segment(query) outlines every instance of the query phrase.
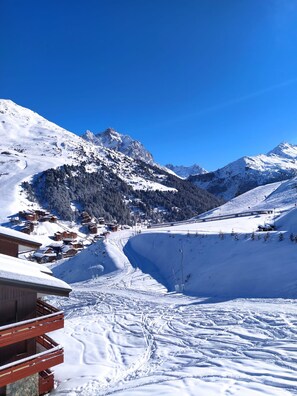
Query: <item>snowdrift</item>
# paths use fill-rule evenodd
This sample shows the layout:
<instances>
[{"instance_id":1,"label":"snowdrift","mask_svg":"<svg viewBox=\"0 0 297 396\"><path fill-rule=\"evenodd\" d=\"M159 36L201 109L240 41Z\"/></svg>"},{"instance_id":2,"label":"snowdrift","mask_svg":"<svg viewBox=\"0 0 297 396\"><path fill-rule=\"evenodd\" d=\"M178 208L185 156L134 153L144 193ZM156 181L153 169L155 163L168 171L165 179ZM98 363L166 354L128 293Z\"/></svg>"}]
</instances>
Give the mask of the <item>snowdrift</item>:
<instances>
[{"instance_id":1,"label":"snowdrift","mask_svg":"<svg viewBox=\"0 0 297 396\"><path fill-rule=\"evenodd\" d=\"M98 241L98 242L86 248L80 253L72 258L68 259L52 268L54 275L58 278L62 279L68 283L74 283L96 278L99 276L122 269L124 264L114 246L102 241Z\"/></svg>"},{"instance_id":2,"label":"snowdrift","mask_svg":"<svg viewBox=\"0 0 297 396\"><path fill-rule=\"evenodd\" d=\"M149 233L138 235L128 241L124 251L134 266L139 266L141 270L155 277L171 291L176 290L183 290L185 294L191 295L224 298L235 298L239 297L252 298L297 298L297 244L290 241L288 232L284 234L284 240L280 241L278 233L271 233L266 241L265 233L255 234L255 239L250 238L252 234L247 235L241 234L237 236L227 235L199 235L191 234L187 235L166 233Z\"/></svg>"}]
</instances>

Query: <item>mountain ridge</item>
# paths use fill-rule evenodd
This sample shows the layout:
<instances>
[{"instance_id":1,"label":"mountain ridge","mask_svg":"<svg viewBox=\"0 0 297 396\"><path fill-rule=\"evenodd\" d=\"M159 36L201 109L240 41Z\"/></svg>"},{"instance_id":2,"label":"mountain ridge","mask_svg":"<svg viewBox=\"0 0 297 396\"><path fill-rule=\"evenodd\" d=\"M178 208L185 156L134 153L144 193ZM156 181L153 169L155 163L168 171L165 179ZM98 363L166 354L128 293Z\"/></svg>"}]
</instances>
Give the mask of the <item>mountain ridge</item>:
<instances>
[{"instance_id":1,"label":"mountain ridge","mask_svg":"<svg viewBox=\"0 0 297 396\"><path fill-rule=\"evenodd\" d=\"M2 204L0 208L0 220L4 221L4 218L25 208L29 204L26 193L31 190L31 197L42 186L35 183L37 174L42 184L42 175L50 169L58 170L51 179L52 184L45 187L56 191L56 198L59 202L57 193L64 191L65 198L71 182L79 186L82 206L87 203L91 205L87 189L91 190L91 183L84 185L83 180L92 179L95 186L97 177L87 177L92 174L102 179L104 170L105 181L98 184L98 188L108 188L108 181L114 179L114 185L120 184L123 194L118 195L118 200L122 200L129 213L128 218L136 212L140 215L145 213L145 219L149 220L150 215L157 212L158 216L152 216L155 220L167 218L171 209L170 201L175 210L171 216L179 218L188 215L192 215L196 210L201 211L218 205L220 201L206 192L196 188L192 191L192 185L187 181L178 182L171 173L159 166L151 165L138 159L134 159L116 150L96 145L62 128L30 110L20 106L9 100L0 100L0 137L1 141L0 162L0 185L2 189ZM191 192L192 196L189 211L181 206L186 200L186 191ZM65 213L69 213L72 204L69 199L76 201L73 190L67 199ZM75 170L66 168L64 176L61 169L66 166L75 167ZM39 204L45 204L44 199L40 199ZM105 209L112 211L106 203ZM107 200L108 196L102 196L103 200ZM22 188L25 181L27 189ZM93 200L97 199L94 191ZM59 175L63 175L63 179L59 179ZM37 201L39 196L35 194Z\"/></svg>"},{"instance_id":2,"label":"mountain ridge","mask_svg":"<svg viewBox=\"0 0 297 396\"><path fill-rule=\"evenodd\" d=\"M154 160L152 154L146 149L142 143L132 138L128 135L122 134L116 131L112 128L107 128L106 130L100 133L95 134L88 130L82 136L82 138L93 143L98 146L102 146L122 153L134 159L139 159L143 161L152 165L154 164Z\"/></svg>"},{"instance_id":3,"label":"mountain ridge","mask_svg":"<svg viewBox=\"0 0 297 396\"><path fill-rule=\"evenodd\" d=\"M201 165L195 164L188 166L180 165L166 164L165 166L166 168L171 170L177 175L180 177L185 179L191 176L207 173L209 172L200 166Z\"/></svg>"},{"instance_id":4,"label":"mountain ridge","mask_svg":"<svg viewBox=\"0 0 297 396\"><path fill-rule=\"evenodd\" d=\"M286 142L282 142L266 154L261 154L254 156L245 156L238 159L215 171L196 176L190 176L188 180L201 188L205 189L213 194L226 200L229 200L253 188L270 183L281 181L292 178L297 175L297 146Z\"/></svg>"}]
</instances>

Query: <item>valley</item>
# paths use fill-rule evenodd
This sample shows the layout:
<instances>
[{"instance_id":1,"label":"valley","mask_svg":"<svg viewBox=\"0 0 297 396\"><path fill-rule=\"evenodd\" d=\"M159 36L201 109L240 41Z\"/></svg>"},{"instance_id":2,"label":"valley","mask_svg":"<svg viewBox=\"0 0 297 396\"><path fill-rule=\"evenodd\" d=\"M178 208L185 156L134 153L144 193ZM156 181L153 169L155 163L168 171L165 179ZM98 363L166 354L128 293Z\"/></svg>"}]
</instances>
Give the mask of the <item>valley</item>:
<instances>
[{"instance_id":1,"label":"valley","mask_svg":"<svg viewBox=\"0 0 297 396\"><path fill-rule=\"evenodd\" d=\"M65 348L65 363L55 367L55 388L50 394L63 396L132 395L156 394L160 395L207 396L217 395L230 396L297 395L296 367L297 265L296 152L296 146L285 144L258 158L247 157L212 174L195 165L195 170L202 173L184 180L169 169L156 163L141 143L108 128L102 135L89 132L82 138L9 101L0 101L1 133L4 142L0 156L1 224L16 229L23 227L44 245L39 254L55 255L55 260L46 264L56 277L70 284L72 291L69 298L51 297L47 300L65 312L65 328L54 332L53 337ZM220 187L228 186L225 202L191 183L191 178L214 179L224 174ZM63 253L69 252L69 242L79 247L72 258ZM22 213L31 216L43 213L42 218L20 219ZM238 186L244 186L245 193L238 195ZM183 166L178 171L189 172ZM23 258L32 258L28 252Z\"/></svg>"}]
</instances>

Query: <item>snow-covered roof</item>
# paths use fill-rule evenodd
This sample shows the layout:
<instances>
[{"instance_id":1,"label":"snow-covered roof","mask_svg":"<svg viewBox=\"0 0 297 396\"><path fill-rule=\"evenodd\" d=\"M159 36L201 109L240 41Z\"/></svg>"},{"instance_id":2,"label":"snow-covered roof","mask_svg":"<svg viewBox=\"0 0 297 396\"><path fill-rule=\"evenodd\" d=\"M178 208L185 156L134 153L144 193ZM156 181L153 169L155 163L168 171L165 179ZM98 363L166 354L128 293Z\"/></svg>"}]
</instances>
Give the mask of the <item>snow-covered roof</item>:
<instances>
[{"instance_id":1,"label":"snow-covered roof","mask_svg":"<svg viewBox=\"0 0 297 396\"><path fill-rule=\"evenodd\" d=\"M52 253L40 252L36 252L32 255L37 258L50 257L56 257L56 253Z\"/></svg>"},{"instance_id":2,"label":"snow-covered roof","mask_svg":"<svg viewBox=\"0 0 297 396\"><path fill-rule=\"evenodd\" d=\"M30 245L34 244L37 247L42 245L41 243L37 241L35 237L31 236L15 230L1 226L0 227L0 238L3 237L14 239L19 241L22 242L23 245L25 245L29 243Z\"/></svg>"},{"instance_id":3,"label":"snow-covered roof","mask_svg":"<svg viewBox=\"0 0 297 396\"><path fill-rule=\"evenodd\" d=\"M1 254L0 255L0 284L7 285L29 289L42 293L52 295L57 295L68 296L71 290L70 286L65 282L52 276L50 270L40 265L16 258Z\"/></svg>"},{"instance_id":4,"label":"snow-covered roof","mask_svg":"<svg viewBox=\"0 0 297 396\"><path fill-rule=\"evenodd\" d=\"M3 260L8 264L12 266L16 264L16 259L18 264L20 262L21 264L30 265L30 267L35 268L35 269L47 274L51 275L53 274L51 270L47 267L40 264L38 264L34 262L29 262L26 260L22 259L18 259L14 257L2 254L0 254L0 261L4 261Z\"/></svg>"},{"instance_id":5,"label":"snow-covered roof","mask_svg":"<svg viewBox=\"0 0 297 396\"><path fill-rule=\"evenodd\" d=\"M68 245L63 245L62 248L62 252L65 253L71 250L76 250L76 249L72 247L74 246Z\"/></svg>"}]
</instances>

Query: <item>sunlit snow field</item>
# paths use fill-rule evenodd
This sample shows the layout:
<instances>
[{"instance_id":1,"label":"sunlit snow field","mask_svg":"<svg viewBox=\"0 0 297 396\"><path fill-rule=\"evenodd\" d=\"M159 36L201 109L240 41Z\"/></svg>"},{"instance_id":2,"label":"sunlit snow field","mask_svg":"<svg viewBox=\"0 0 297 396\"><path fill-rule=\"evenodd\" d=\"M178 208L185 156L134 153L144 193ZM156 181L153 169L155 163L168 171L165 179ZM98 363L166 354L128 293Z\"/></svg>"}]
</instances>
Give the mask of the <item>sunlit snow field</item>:
<instances>
[{"instance_id":1,"label":"sunlit snow field","mask_svg":"<svg viewBox=\"0 0 297 396\"><path fill-rule=\"evenodd\" d=\"M131 232L114 233L107 241L91 246L88 256L65 263L52 269L56 275L72 282L73 291L69 299L55 299L54 303L65 309L65 330L55 332L54 338L65 346L65 363L55 368L57 386L53 395L190 395L208 396L217 395L297 395L297 306L297 245L288 238L296 223L296 211L291 201L291 211L274 219L269 215L255 216L191 225L145 230L131 238ZM264 232L253 240L251 236L259 224L274 220L278 225L280 232L272 232L266 241ZM203 266L206 257L211 257L213 261ZM235 212L246 209L237 204ZM284 231L284 240L279 240L279 233ZM232 235L232 230L238 235L238 239ZM262 289L263 297L258 296ZM183 288L185 294L178 292ZM236 269L236 277L232 271Z\"/></svg>"}]
</instances>

